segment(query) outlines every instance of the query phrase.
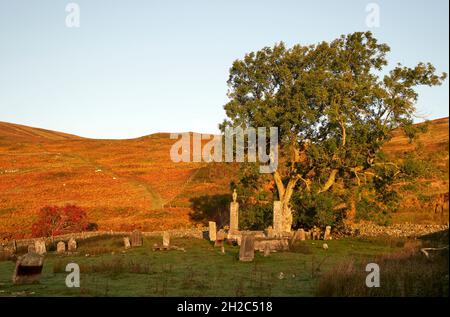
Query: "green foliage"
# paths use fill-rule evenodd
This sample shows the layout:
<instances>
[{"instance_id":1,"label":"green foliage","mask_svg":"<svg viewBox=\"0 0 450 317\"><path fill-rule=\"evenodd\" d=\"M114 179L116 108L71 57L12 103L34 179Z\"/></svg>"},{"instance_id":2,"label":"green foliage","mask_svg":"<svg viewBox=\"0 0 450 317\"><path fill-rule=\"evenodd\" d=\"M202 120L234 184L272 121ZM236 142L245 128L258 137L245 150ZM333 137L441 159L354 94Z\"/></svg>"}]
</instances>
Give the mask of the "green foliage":
<instances>
[{"instance_id":1,"label":"green foliage","mask_svg":"<svg viewBox=\"0 0 450 317\"><path fill-rule=\"evenodd\" d=\"M288 48L282 43L246 54L243 59L236 60L231 67L228 83L229 89L229 101L224 107L228 118L219 126L223 131L228 127L279 127L280 163L277 170L283 186L294 182L296 191L304 192L308 189L314 192L310 197L300 194L304 201L291 204L297 208L296 223L318 223L332 220L336 217L330 211L335 198L326 194L339 180L345 187L340 195L350 197L357 187L368 187L368 200L377 205L377 216L395 210L397 198L392 186L395 180L404 176L410 179L422 174L420 164L407 159L401 167L380 154L382 146L391 139L393 129L402 128L412 141L416 135L426 129L426 125L419 127L412 125L418 96L417 87L422 85L433 86L442 84L448 74L438 74L431 63L420 63L411 68L399 64L386 73L385 66L389 63L385 55L391 50L387 44L381 43L369 32L355 32L330 41L307 46L298 45ZM253 195L258 200L260 180L254 177L245 176L242 180L244 187L250 190L245 195ZM277 182L279 200L284 191Z\"/></svg>"},{"instance_id":2,"label":"green foliage","mask_svg":"<svg viewBox=\"0 0 450 317\"><path fill-rule=\"evenodd\" d=\"M314 194L297 191L294 195L292 201L292 207L294 211L293 215L294 219L294 227L311 227L315 225L318 226L323 227L327 225L336 225L342 219L343 215L339 211L335 211L334 208L340 200L342 203L342 198L332 192L328 192L321 194Z\"/></svg>"},{"instance_id":3,"label":"green foliage","mask_svg":"<svg viewBox=\"0 0 450 317\"><path fill-rule=\"evenodd\" d=\"M433 168L429 161L422 160L415 155L411 153L407 155L407 156L403 162L401 169L403 173L407 179L415 179L419 177L427 177L431 176L433 172Z\"/></svg>"},{"instance_id":4,"label":"green foliage","mask_svg":"<svg viewBox=\"0 0 450 317\"><path fill-rule=\"evenodd\" d=\"M262 230L272 225L273 217L273 205L269 204L251 204L244 206L240 212L239 219L240 224L240 228L247 230Z\"/></svg>"}]
</instances>

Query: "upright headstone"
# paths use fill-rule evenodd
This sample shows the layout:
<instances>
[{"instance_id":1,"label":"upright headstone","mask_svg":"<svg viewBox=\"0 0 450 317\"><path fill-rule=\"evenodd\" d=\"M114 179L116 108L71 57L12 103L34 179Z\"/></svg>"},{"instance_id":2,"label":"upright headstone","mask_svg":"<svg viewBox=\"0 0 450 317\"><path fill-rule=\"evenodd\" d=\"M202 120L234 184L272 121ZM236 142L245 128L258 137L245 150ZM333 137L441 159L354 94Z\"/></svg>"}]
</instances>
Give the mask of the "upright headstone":
<instances>
[{"instance_id":1,"label":"upright headstone","mask_svg":"<svg viewBox=\"0 0 450 317\"><path fill-rule=\"evenodd\" d=\"M65 242L61 241L60 240L57 244L57 253L64 253L66 251L66 247Z\"/></svg>"},{"instance_id":2,"label":"upright headstone","mask_svg":"<svg viewBox=\"0 0 450 317\"><path fill-rule=\"evenodd\" d=\"M273 228L276 234L283 232L283 221L282 208L281 201L274 201L273 204Z\"/></svg>"},{"instance_id":3,"label":"upright headstone","mask_svg":"<svg viewBox=\"0 0 450 317\"><path fill-rule=\"evenodd\" d=\"M209 237L210 241L216 241L217 230L216 227L216 222L210 221L209 224Z\"/></svg>"},{"instance_id":4,"label":"upright headstone","mask_svg":"<svg viewBox=\"0 0 450 317\"><path fill-rule=\"evenodd\" d=\"M235 202L231 202L230 207L230 233L234 234L235 233L239 231L239 214L238 216L239 208L239 203Z\"/></svg>"},{"instance_id":5,"label":"upright headstone","mask_svg":"<svg viewBox=\"0 0 450 317\"><path fill-rule=\"evenodd\" d=\"M46 249L45 240L41 239L39 239L35 241L35 252L40 255L44 255L46 253Z\"/></svg>"},{"instance_id":6,"label":"upright headstone","mask_svg":"<svg viewBox=\"0 0 450 317\"><path fill-rule=\"evenodd\" d=\"M127 249L131 248L130 239L128 237L124 237L123 239L124 243L124 248Z\"/></svg>"},{"instance_id":7,"label":"upright headstone","mask_svg":"<svg viewBox=\"0 0 450 317\"><path fill-rule=\"evenodd\" d=\"M226 236L224 231L222 229L218 231L217 234L214 246L216 247L220 246L221 248L224 244L225 236Z\"/></svg>"},{"instance_id":8,"label":"upright headstone","mask_svg":"<svg viewBox=\"0 0 450 317\"><path fill-rule=\"evenodd\" d=\"M134 230L131 234L131 246L134 247L139 247L143 245L143 241L142 234L139 230Z\"/></svg>"},{"instance_id":9,"label":"upright headstone","mask_svg":"<svg viewBox=\"0 0 450 317\"><path fill-rule=\"evenodd\" d=\"M12 279L13 284L26 284L37 283L39 282L43 266L44 257L34 252L32 252L19 257L16 262L16 264Z\"/></svg>"},{"instance_id":10,"label":"upright headstone","mask_svg":"<svg viewBox=\"0 0 450 317\"><path fill-rule=\"evenodd\" d=\"M74 238L70 238L70 240L68 242L68 246L67 248L69 252L75 252L77 249L77 243L75 239Z\"/></svg>"},{"instance_id":11,"label":"upright headstone","mask_svg":"<svg viewBox=\"0 0 450 317\"><path fill-rule=\"evenodd\" d=\"M324 236L324 240L331 240L331 226L326 226Z\"/></svg>"},{"instance_id":12,"label":"upright headstone","mask_svg":"<svg viewBox=\"0 0 450 317\"><path fill-rule=\"evenodd\" d=\"M306 235L304 229L299 229L298 232L298 238L301 242L302 241L306 240Z\"/></svg>"},{"instance_id":13,"label":"upright headstone","mask_svg":"<svg viewBox=\"0 0 450 317\"><path fill-rule=\"evenodd\" d=\"M316 239L319 240L320 240L321 236L321 230L318 226L316 229Z\"/></svg>"},{"instance_id":14,"label":"upright headstone","mask_svg":"<svg viewBox=\"0 0 450 317\"><path fill-rule=\"evenodd\" d=\"M239 260L245 262L249 262L253 261L254 257L254 235L250 234L244 234L243 236L242 234L242 239L240 247L239 256Z\"/></svg>"},{"instance_id":15,"label":"upright headstone","mask_svg":"<svg viewBox=\"0 0 450 317\"><path fill-rule=\"evenodd\" d=\"M163 246L165 247L169 247L170 245L170 236L169 232L165 231L163 233Z\"/></svg>"}]
</instances>

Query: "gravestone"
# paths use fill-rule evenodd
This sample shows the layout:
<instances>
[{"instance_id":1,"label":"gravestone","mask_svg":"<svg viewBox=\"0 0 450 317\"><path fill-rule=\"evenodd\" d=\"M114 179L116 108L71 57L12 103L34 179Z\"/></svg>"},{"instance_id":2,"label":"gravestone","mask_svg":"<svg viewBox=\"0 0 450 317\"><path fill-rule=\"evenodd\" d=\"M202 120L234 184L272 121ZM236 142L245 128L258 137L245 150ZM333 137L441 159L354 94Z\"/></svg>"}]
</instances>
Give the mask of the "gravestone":
<instances>
[{"instance_id":1,"label":"gravestone","mask_svg":"<svg viewBox=\"0 0 450 317\"><path fill-rule=\"evenodd\" d=\"M165 247L169 247L170 245L170 234L166 231L164 231L163 234L163 246Z\"/></svg>"},{"instance_id":2,"label":"gravestone","mask_svg":"<svg viewBox=\"0 0 450 317\"><path fill-rule=\"evenodd\" d=\"M302 241L306 240L306 235L304 229L299 229L298 232L298 238L301 242Z\"/></svg>"},{"instance_id":3,"label":"gravestone","mask_svg":"<svg viewBox=\"0 0 450 317\"><path fill-rule=\"evenodd\" d=\"M19 257L17 260L12 279L13 284L26 284L39 283L41 275L43 266L44 257L36 253L32 252Z\"/></svg>"},{"instance_id":4,"label":"gravestone","mask_svg":"<svg viewBox=\"0 0 450 317\"><path fill-rule=\"evenodd\" d=\"M270 246L269 244L265 244L264 249L264 257L266 257L270 256L271 251Z\"/></svg>"},{"instance_id":5,"label":"gravestone","mask_svg":"<svg viewBox=\"0 0 450 317\"><path fill-rule=\"evenodd\" d=\"M253 261L254 257L254 236L251 234L243 234L242 237L239 254L239 260L245 262L249 262Z\"/></svg>"},{"instance_id":6,"label":"gravestone","mask_svg":"<svg viewBox=\"0 0 450 317\"><path fill-rule=\"evenodd\" d=\"M218 231L217 234L214 246L216 247L220 246L221 248L224 244L225 236L226 236L224 230L223 231L222 229Z\"/></svg>"},{"instance_id":7,"label":"gravestone","mask_svg":"<svg viewBox=\"0 0 450 317\"><path fill-rule=\"evenodd\" d=\"M64 253L66 251L66 247L65 242L61 241L60 240L57 244L57 253Z\"/></svg>"},{"instance_id":8,"label":"gravestone","mask_svg":"<svg viewBox=\"0 0 450 317\"><path fill-rule=\"evenodd\" d=\"M324 236L324 240L331 240L331 226L326 226Z\"/></svg>"},{"instance_id":9,"label":"gravestone","mask_svg":"<svg viewBox=\"0 0 450 317\"><path fill-rule=\"evenodd\" d=\"M307 230L305 230L305 240L310 240L311 238L311 232Z\"/></svg>"},{"instance_id":10,"label":"gravestone","mask_svg":"<svg viewBox=\"0 0 450 317\"><path fill-rule=\"evenodd\" d=\"M131 242L131 246L134 247L139 247L143 245L143 241L142 234L139 230L134 230L131 234L130 238Z\"/></svg>"},{"instance_id":11,"label":"gravestone","mask_svg":"<svg viewBox=\"0 0 450 317\"><path fill-rule=\"evenodd\" d=\"M40 255L44 255L46 253L46 249L45 240L41 239L37 239L39 240L35 240L35 253L39 254Z\"/></svg>"},{"instance_id":12,"label":"gravestone","mask_svg":"<svg viewBox=\"0 0 450 317\"><path fill-rule=\"evenodd\" d=\"M274 201L273 204L273 229L276 235L282 232L283 232L283 219L281 201Z\"/></svg>"},{"instance_id":13,"label":"gravestone","mask_svg":"<svg viewBox=\"0 0 450 317\"><path fill-rule=\"evenodd\" d=\"M75 239L74 238L70 238L70 240L68 242L68 246L67 248L69 252L75 252L77 249L77 243Z\"/></svg>"},{"instance_id":14,"label":"gravestone","mask_svg":"<svg viewBox=\"0 0 450 317\"><path fill-rule=\"evenodd\" d=\"M270 226L265 230L266 236L266 237L271 238L273 238L275 235L274 230L272 226Z\"/></svg>"},{"instance_id":15,"label":"gravestone","mask_svg":"<svg viewBox=\"0 0 450 317\"><path fill-rule=\"evenodd\" d=\"M124 244L125 249L127 249L131 248L130 239L127 237L125 237L123 238Z\"/></svg>"},{"instance_id":16,"label":"gravestone","mask_svg":"<svg viewBox=\"0 0 450 317\"><path fill-rule=\"evenodd\" d=\"M239 232L239 219L238 213L239 207L239 203L235 202L231 202L230 207L230 233L236 233L238 230Z\"/></svg>"},{"instance_id":17,"label":"gravestone","mask_svg":"<svg viewBox=\"0 0 450 317\"><path fill-rule=\"evenodd\" d=\"M211 221L209 223L209 237L210 241L216 241L216 236L217 234L216 223Z\"/></svg>"}]
</instances>

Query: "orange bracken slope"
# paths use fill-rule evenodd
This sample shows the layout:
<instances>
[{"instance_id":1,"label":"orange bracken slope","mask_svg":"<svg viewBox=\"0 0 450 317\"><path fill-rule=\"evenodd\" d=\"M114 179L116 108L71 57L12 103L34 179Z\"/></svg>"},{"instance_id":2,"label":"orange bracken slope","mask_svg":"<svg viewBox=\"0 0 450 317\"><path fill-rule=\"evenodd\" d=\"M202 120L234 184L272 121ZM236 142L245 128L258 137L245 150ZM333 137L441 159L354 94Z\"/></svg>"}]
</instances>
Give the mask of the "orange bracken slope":
<instances>
[{"instance_id":1,"label":"orange bracken slope","mask_svg":"<svg viewBox=\"0 0 450 317\"><path fill-rule=\"evenodd\" d=\"M186 163L173 163L170 158L170 148L175 141L170 139L169 134L161 133L130 140L107 140L89 139L63 133L8 123L0 122L0 237L25 237L31 234L31 226L40 208L47 205L62 205L70 203L86 208L90 220L97 223L100 230L129 230L133 228L139 228L143 230L158 230L191 226L189 199L197 196L228 193L230 181L236 176L236 169L228 164ZM444 176L431 182L436 186L434 192L448 191L448 118L431 121L429 132L419 138L427 153L433 155L441 166ZM384 149L397 157L415 149L399 131Z\"/></svg>"}]
</instances>

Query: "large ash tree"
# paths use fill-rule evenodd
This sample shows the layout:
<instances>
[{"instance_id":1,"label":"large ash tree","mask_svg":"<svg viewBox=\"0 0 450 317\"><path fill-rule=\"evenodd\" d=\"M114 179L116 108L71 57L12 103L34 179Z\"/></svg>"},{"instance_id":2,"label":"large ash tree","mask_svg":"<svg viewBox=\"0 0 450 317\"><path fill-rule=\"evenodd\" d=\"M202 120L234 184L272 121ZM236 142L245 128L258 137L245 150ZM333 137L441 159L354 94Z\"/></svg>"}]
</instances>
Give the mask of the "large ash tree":
<instances>
[{"instance_id":1,"label":"large ash tree","mask_svg":"<svg viewBox=\"0 0 450 317\"><path fill-rule=\"evenodd\" d=\"M441 84L446 77L445 73L437 75L432 63L421 63L411 68L398 64L388 72L384 70L387 63L386 55L390 49L388 45L379 43L370 32L358 32L342 36L332 41L307 46L299 45L288 48L281 43L245 55L243 59L234 61L229 74L229 101L224 107L228 118L221 124L222 131L227 127L279 127L279 167L272 175L278 198L282 204L286 230L292 226L292 196L297 193L319 196L330 192L345 193L345 202L339 204L346 207L347 217L351 218L355 208L355 201L361 198L358 188L365 186L378 194L374 199L381 201L386 198L390 183L405 172L402 166L388 160L380 153L384 143L389 140L394 129L401 128L412 138L416 131L412 124L418 95L416 88L421 85L435 86ZM337 199L335 209L339 208Z\"/></svg>"}]
</instances>

